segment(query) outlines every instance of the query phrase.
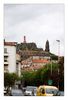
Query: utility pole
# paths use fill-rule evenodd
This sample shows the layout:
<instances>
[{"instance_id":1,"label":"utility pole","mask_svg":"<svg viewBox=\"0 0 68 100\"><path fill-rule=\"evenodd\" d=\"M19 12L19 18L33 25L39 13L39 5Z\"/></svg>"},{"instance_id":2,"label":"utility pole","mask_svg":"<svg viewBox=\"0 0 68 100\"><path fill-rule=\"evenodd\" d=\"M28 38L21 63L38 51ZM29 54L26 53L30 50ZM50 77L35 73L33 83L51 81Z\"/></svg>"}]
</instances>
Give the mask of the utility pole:
<instances>
[{"instance_id":1,"label":"utility pole","mask_svg":"<svg viewBox=\"0 0 68 100\"><path fill-rule=\"evenodd\" d=\"M56 40L58 43L58 60L59 62L60 52L60 40Z\"/></svg>"},{"instance_id":2,"label":"utility pole","mask_svg":"<svg viewBox=\"0 0 68 100\"><path fill-rule=\"evenodd\" d=\"M60 40L56 40L58 43L58 63L59 63L60 51ZM59 88L59 67L58 69L58 90Z\"/></svg>"}]
</instances>

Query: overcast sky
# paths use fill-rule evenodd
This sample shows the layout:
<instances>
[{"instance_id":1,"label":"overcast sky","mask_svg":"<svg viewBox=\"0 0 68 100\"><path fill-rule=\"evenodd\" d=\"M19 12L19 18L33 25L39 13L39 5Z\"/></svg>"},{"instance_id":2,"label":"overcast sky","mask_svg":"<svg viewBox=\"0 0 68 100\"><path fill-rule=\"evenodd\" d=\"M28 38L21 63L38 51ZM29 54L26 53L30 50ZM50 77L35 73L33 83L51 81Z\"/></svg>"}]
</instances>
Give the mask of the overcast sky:
<instances>
[{"instance_id":1,"label":"overcast sky","mask_svg":"<svg viewBox=\"0 0 68 100\"><path fill-rule=\"evenodd\" d=\"M29 42L35 42L37 45L37 47L41 47L41 48L45 49L45 45L47 38L49 41L50 47L50 51L53 53L58 54L58 42L57 44L56 40L60 40L60 55L64 55L64 5L62 4L18 4L20 5L16 4L5 4L4 7L4 37L6 40L7 41L23 42L23 38L24 34L26 37L26 41Z\"/></svg>"}]
</instances>

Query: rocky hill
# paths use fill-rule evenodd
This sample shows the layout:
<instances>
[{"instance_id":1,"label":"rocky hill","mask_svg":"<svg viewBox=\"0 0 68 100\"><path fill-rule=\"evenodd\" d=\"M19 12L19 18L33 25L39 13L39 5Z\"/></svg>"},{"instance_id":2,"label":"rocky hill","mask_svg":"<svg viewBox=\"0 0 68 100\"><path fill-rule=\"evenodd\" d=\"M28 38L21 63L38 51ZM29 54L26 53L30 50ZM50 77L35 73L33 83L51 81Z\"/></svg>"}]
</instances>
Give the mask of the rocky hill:
<instances>
[{"instance_id":1,"label":"rocky hill","mask_svg":"<svg viewBox=\"0 0 68 100\"><path fill-rule=\"evenodd\" d=\"M36 51L34 50L40 51L44 50L41 48L37 48L37 45L34 43L20 43L22 44L17 44L16 51L18 51L23 50L21 51L26 50L31 50Z\"/></svg>"},{"instance_id":2,"label":"rocky hill","mask_svg":"<svg viewBox=\"0 0 68 100\"><path fill-rule=\"evenodd\" d=\"M37 43L32 43L34 42L30 43L23 43L17 44L16 48L16 52L20 53L21 57L21 61L22 60L29 58L29 57L34 55L37 56L35 55L46 56L50 56L52 60L57 60L58 59L58 55L57 57L56 55L49 52L44 51L42 48L38 48L36 44Z\"/></svg>"}]
</instances>

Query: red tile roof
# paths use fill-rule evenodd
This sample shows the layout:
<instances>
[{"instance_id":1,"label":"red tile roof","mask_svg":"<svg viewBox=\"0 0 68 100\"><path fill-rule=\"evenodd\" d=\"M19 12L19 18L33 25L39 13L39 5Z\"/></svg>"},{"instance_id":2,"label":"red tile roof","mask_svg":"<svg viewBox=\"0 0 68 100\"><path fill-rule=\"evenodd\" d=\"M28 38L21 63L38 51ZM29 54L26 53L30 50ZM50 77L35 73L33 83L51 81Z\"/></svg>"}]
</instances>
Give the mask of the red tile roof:
<instances>
[{"instance_id":1,"label":"red tile roof","mask_svg":"<svg viewBox=\"0 0 68 100\"><path fill-rule=\"evenodd\" d=\"M4 42L4 45L7 46L16 46L16 42Z\"/></svg>"},{"instance_id":2,"label":"red tile roof","mask_svg":"<svg viewBox=\"0 0 68 100\"><path fill-rule=\"evenodd\" d=\"M48 63L50 61L43 59L39 59L41 60L37 59L32 60L33 63Z\"/></svg>"}]
</instances>

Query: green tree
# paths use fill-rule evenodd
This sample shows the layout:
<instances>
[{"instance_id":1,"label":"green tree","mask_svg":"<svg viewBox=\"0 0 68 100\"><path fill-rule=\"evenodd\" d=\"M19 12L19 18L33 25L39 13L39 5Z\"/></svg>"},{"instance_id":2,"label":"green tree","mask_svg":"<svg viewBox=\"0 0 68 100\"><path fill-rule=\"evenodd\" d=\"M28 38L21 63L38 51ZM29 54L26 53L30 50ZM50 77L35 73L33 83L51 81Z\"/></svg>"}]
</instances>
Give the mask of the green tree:
<instances>
[{"instance_id":1,"label":"green tree","mask_svg":"<svg viewBox=\"0 0 68 100\"><path fill-rule=\"evenodd\" d=\"M29 85L40 86L38 85L48 84L48 80L52 80L53 82L52 86L53 85L58 86L58 76L59 78L58 73L58 67L59 67L58 63L51 63L53 64L48 64L43 67L43 68L36 70L38 71L27 72L29 71L21 73L23 74L23 78L22 78L24 81L25 82L25 86ZM51 71L51 66L52 68L52 74Z\"/></svg>"},{"instance_id":2,"label":"green tree","mask_svg":"<svg viewBox=\"0 0 68 100\"><path fill-rule=\"evenodd\" d=\"M59 65L59 84L60 90L64 90L64 57L61 57L58 63Z\"/></svg>"},{"instance_id":3,"label":"green tree","mask_svg":"<svg viewBox=\"0 0 68 100\"><path fill-rule=\"evenodd\" d=\"M14 73L4 73L4 86L7 87L12 87L17 79L18 79L18 76Z\"/></svg>"}]
</instances>

